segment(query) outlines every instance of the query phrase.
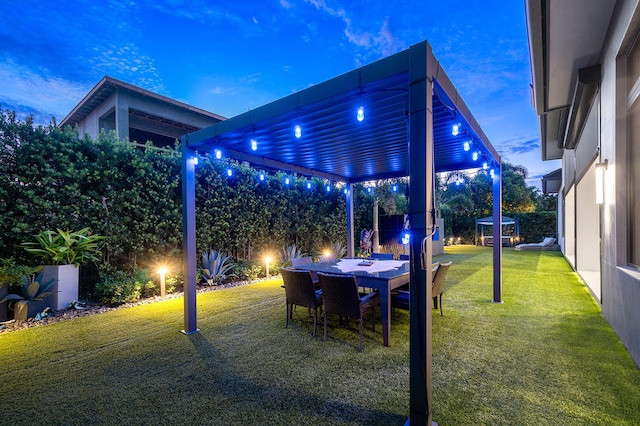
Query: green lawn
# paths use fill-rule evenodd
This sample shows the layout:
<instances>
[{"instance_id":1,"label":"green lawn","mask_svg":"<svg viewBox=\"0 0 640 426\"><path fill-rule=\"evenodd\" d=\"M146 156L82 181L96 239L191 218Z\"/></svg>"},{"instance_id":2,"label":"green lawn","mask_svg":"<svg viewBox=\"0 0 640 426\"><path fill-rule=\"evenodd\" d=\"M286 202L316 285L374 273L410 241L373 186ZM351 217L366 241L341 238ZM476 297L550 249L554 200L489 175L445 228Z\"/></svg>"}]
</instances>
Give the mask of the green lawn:
<instances>
[{"instance_id":1,"label":"green lawn","mask_svg":"<svg viewBox=\"0 0 640 426\"><path fill-rule=\"evenodd\" d=\"M397 310L393 322L390 348L382 346L381 327L365 330L364 353L358 353L356 323L344 330L332 322L330 341L311 337L312 323L304 309L297 309L289 329L284 329L284 291L278 279L198 295L198 333L188 336L181 335L183 299L170 300L0 335L0 424L78 424L355 425L402 425L409 413L408 312ZM433 358L434 420L441 425L625 425L640 424L640 372L604 319L583 285L558 252L504 252L503 304L492 304L491 249L457 245L435 260L443 262L453 260L444 293L444 318L434 309Z\"/></svg>"}]
</instances>

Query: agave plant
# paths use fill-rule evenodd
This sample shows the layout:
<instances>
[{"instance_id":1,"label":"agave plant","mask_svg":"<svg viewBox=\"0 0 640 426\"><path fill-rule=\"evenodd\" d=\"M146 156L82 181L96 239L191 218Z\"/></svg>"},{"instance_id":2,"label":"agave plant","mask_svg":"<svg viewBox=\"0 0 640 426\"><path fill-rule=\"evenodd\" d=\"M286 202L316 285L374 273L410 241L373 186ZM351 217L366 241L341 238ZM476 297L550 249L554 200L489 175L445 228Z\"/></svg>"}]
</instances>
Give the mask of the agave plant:
<instances>
[{"instance_id":1,"label":"agave plant","mask_svg":"<svg viewBox=\"0 0 640 426\"><path fill-rule=\"evenodd\" d=\"M337 260L341 259L346 255L347 251L347 247L340 241L339 241L332 244L330 249L333 254L335 254L336 261Z\"/></svg>"},{"instance_id":2,"label":"agave plant","mask_svg":"<svg viewBox=\"0 0 640 426\"><path fill-rule=\"evenodd\" d=\"M234 266L231 255L224 255L220 252L215 250L211 250L202 254L202 265L200 269L201 274L207 285L217 285L226 279L235 276L235 274L228 273Z\"/></svg>"},{"instance_id":3,"label":"agave plant","mask_svg":"<svg viewBox=\"0 0 640 426\"><path fill-rule=\"evenodd\" d=\"M288 246L283 247L282 251L279 253L281 262L283 266L290 266L293 259L297 259L304 256L301 249L297 247L295 243Z\"/></svg>"},{"instance_id":4,"label":"agave plant","mask_svg":"<svg viewBox=\"0 0 640 426\"><path fill-rule=\"evenodd\" d=\"M22 277L23 283L21 286L21 294L7 294L0 302L0 303L14 301L15 305L12 309L19 311L26 308L27 304L33 301L41 301L52 293L50 290L55 283L53 279L45 283L42 282L43 278L43 272L38 273L41 268L35 268L31 271L32 273Z\"/></svg>"}]
</instances>

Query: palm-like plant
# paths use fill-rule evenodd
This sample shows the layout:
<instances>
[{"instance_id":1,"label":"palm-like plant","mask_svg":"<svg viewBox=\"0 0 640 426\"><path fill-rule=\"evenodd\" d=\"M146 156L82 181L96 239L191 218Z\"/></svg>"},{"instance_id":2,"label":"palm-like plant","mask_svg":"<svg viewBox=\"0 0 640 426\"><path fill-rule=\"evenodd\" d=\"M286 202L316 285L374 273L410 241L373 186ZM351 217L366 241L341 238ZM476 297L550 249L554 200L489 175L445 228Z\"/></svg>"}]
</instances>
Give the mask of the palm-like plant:
<instances>
[{"instance_id":1,"label":"palm-like plant","mask_svg":"<svg viewBox=\"0 0 640 426\"><path fill-rule=\"evenodd\" d=\"M207 285L211 286L219 284L228 278L236 275L228 273L234 266L231 255L224 255L219 251L215 250L211 250L202 254L202 265L200 269L201 274Z\"/></svg>"},{"instance_id":2,"label":"palm-like plant","mask_svg":"<svg viewBox=\"0 0 640 426\"><path fill-rule=\"evenodd\" d=\"M68 264L73 264L77 266L82 263L89 261L98 261L100 252L99 247L99 241L106 237L98 235L92 235L88 227L75 232L57 229L57 232L49 230L45 231L35 236L37 242L27 242L22 244L25 250L30 253L44 258L45 262L55 265Z\"/></svg>"},{"instance_id":3,"label":"palm-like plant","mask_svg":"<svg viewBox=\"0 0 640 426\"><path fill-rule=\"evenodd\" d=\"M336 242L331 245L331 252L336 255L335 256L336 261L337 260L341 259L345 256L347 252L347 248L345 244L344 244L340 241Z\"/></svg>"}]
</instances>

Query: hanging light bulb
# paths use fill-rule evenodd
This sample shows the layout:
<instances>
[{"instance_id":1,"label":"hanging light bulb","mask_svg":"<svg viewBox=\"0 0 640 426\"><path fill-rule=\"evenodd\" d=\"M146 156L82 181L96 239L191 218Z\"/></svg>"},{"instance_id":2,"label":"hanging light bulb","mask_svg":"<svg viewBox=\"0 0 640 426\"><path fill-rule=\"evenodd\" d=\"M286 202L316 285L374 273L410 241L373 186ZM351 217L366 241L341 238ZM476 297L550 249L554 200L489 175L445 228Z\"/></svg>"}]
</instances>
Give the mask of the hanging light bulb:
<instances>
[{"instance_id":1,"label":"hanging light bulb","mask_svg":"<svg viewBox=\"0 0 640 426\"><path fill-rule=\"evenodd\" d=\"M228 170L227 168L227 176L231 177L233 174L233 169L229 168Z\"/></svg>"},{"instance_id":2,"label":"hanging light bulb","mask_svg":"<svg viewBox=\"0 0 640 426\"><path fill-rule=\"evenodd\" d=\"M284 185L289 185L290 183L290 179L289 177L285 177L284 183L286 184Z\"/></svg>"},{"instance_id":3,"label":"hanging light bulb","mask_svg":"<svg viewBox=\"0 0 640 426\"><path fill-rule=\"evenodd\" d=\"M469 141L465 141L463 145L464 150L465 152L470 150L470 143Z\"/></svg>"},{"instance_id":4,"label":"hanging light bulb","mask_svg":"<svg viewBox=\"0 0 640 426\"><path fill-rule=\"evenodd\" d=\"M477 152L473 152L472 157L473 161L477 161L478 157L478 153Z\"/></svg>"},{"instance_id":5,"label":"hanging light bulb","mask_svg":"<svg viewBox=\"0 0 640 426\"><path fill-rule=\"evenodd\" d=\"M266 177L265 172L261 170L258 175L259 182L260 181L264 181Z\"/></svg>"},{"instance_id":6,"label":"hanging light bulb","mask_svg":"<svg viewBox=\"0 0 640 426\"><path fill-rule=\"evenodd\" d=\"M357 119L360 123L361 122L363 121L365 117L364 112L364 107L360 106L357 111Z\"/></svg>"},{"instance_id":7,"label":"hanging light bulb","mask_svg":"<svg viewBox=\"0 0 640 426\"><path fill-rule=\"evenodd\" d=\"M327 184L326 187L325 186L327 192L330 192L331 190L331 185L329 184Z\"/></svg>"},{"instance_id":8,"label":"hanging light bulb","mask_svg":"<svg viewBox=\"0 0 640 426\"><path fill-rule=\"evenodd\" d=\"M258 146L258 144L256 140L255 139L251 139L250 143L251 145L251 150L256 151Z\"/></svg>"},{"instance_id":9,"label":"hanging light bulb","mask_svg":"<svg viewBox=\"0 0 640 426\"><path fill-rule=\"evenodd\" d=\"M367 193L371 193L373 190L374 189L370 186L366 188L367 192Z\"/></svg>"},{"instance_id":10,"label":"hanging light bulb","mask_svg":"<svg viewBox=\"0 0 640 426\"><path fill-rule=\"evenodd\" d=\"M312 182L310 178L309 180L307 180L306 184L306 188L308 189L312 189Z\"/></svg>"},{"instance_id":11,"label":"hanging light bulb","mask_svg":"<svg viewBox=\"0 0 640 426\"><path fill-rule=\"evenodd\" d=\"M198 159L197 157L193 157L192 160L192 162L194 166L198 164Z\"/></svg>"},{"instance_id":12,"label":"hanging light bulb","mask_svg":"<svg viewBox=\"0 0 640 426\"><path fill-rule=\"evenodd\" d=\"M297 124L294 128L294 133L296 138L300 138L302 133L301 132L301 127L298 125Z\"/></svg>"},{"instance_id":13,"label":"hanging light bulb","mask_svg":"<svg viewBox=\"0 0 640 426\"><path fill-rule=\"evenodd\" d=\"M396 184L395 183L392 187L392 191L395 192L399 191L398 190L398 185Z\"/></svg>"},{"instance_id":14,"label":"hanging light bulb","mask_svg":"<svg viewBox=\"0 0 640 426\"><path fill-rule=\"evenodd\" d=\"M482 170L487 170L488 168L488 163L486 162L484 162L482 168L484 169Z\"/></svg>"},{"instance_id":15,"label":"hanging light bulb","mask_svg":"<svg viewBox=\"0 0 640 426\"><path fill-rule=\"evenodd\" d=\"M460 132L460 125L459 123L452 125L452 134L453 136L457 136Z\"/></svg>"},{"instance_id":16,"label":"hanging light bulb","mask_svg":"<svg viewBox=\"0 0 640 426\"><path fill-rule=\"evenodd\" d=\"M491 178L494 178L495 176L495 172L493 168L492 170L491 168L490 173Z\"/></svg>"},{"instance_id":17,"label":"hanging light bulb","mask_svg":"<svg viewBox=\"0 0 640 426\"><path fill-rule=\"evenodd\" d=\"M220 150L216 149L215 152L215 158L217 159L221 159L222 157L222 152Z\"/></svg>"},{"instance_id":18,"label":"hanging light bulb","mask_svg":"<svg viewBox=\"0 0 640 426\"><path fill-rule=\"evenodd\" d=\"M345 195L348 194L348 188L344 188L343 192L344 192Z\"/></svg>"}]
</instances>

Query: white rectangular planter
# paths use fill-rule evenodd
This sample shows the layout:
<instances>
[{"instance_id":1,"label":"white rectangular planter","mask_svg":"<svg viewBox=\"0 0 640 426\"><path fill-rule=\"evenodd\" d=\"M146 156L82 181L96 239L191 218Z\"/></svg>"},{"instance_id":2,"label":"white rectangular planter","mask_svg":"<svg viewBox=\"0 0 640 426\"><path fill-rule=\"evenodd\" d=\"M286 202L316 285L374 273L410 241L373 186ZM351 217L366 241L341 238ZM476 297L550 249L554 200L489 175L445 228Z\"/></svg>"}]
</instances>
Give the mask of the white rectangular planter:
<instances>
[{"instance_id":1,"label":"white rectangular planter","mask_svg":"<svg viewBox=\"0 0 640 426\"><path fill-rule=\"evenodd\" d=\"M55 310L62 310L67 308L71 302L78 300L79 288L79 268L72 264L67 265L50 265L44 266L43 273L43 284L53 279L54 283L50 291L53 293L45 299L51 301L50 307Z\"/></svg>"}]
</instances>

